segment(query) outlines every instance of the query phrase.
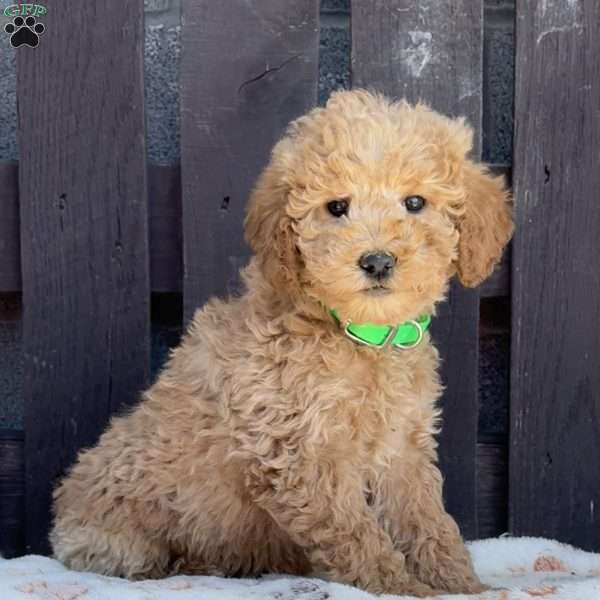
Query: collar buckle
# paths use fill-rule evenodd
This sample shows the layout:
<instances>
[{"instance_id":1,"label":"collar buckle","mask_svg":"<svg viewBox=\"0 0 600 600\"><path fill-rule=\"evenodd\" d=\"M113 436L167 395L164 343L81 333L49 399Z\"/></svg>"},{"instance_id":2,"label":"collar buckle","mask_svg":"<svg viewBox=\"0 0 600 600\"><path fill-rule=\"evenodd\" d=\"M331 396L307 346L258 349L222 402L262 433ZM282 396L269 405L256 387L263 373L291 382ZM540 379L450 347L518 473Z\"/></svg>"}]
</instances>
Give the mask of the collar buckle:
<instances>
[{"instance_id":1,"label":"collar buckle","mask_svg":"<svg viewBox=\"0 0 600 600\"><path fill-rule=\"evenodd\" d=\"M411 349L419 345L423 338L424 334L423 328L420 323L416 320L409 320L406 322L413 325L417 330L418 335L417 339L413 342L405 343L397 343L394 347L402 350L406 350Z\"/></svg>"},{"instance_id":2,"label":"collar buckle","mask_svg":"<svg viewBox=\"0 0 600 600\"><path fill-rule=\"evenodd\" d=\"M378 343L370 342L357 336L351 332L349 328L350 328L353 322L349 319L345 321L343 329L346 336L355 342L362 345L375 348L380 349L390 344L390 343L394 338L398 330L398 326L390 326L390 329L385 338L382 342Z\"/></svg>"}]
</instances>

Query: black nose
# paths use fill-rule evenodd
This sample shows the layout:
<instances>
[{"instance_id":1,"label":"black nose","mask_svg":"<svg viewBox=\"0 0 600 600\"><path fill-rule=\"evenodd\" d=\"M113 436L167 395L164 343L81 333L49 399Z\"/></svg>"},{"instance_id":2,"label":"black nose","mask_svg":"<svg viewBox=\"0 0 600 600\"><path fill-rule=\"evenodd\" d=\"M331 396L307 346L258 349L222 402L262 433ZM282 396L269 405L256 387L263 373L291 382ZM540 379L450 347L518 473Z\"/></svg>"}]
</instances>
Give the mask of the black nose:
<instances>
[{"instance_id":1,"label":"black nose","mask_svg":"<svg viewBox=\"0 0 600 600\"><path fill-rule=\"evenodd\" d=\"M358 262L360 268L364 270L367 275L375 279L384 279L388 277L392 274L395 262L395 260L393 256L387 253L381 252L363 253Z\"/></svg>"}]
</instances>

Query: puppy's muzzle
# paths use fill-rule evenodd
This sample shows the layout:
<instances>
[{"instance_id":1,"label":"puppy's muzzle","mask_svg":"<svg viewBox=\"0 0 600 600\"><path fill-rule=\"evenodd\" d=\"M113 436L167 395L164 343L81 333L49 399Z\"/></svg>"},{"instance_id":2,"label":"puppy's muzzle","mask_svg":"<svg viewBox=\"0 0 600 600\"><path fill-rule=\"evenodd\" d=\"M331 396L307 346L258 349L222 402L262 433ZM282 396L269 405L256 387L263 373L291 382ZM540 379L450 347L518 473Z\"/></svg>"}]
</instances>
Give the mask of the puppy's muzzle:
<instances>
[{"instance_id":1,"label":"puppy's muzzle","mask_svg":"<svg viewBox=\"0 0 600 600\"><path fill-rule=\"evenodd\" d=\"M380 281L388 278L392 275L395 264L395 257L389 253L377 251L378 252L369 252L364 254L359 258L358 263L359 267L363 270L366 275L371 278Z\"/></svg>"}]
</instances>

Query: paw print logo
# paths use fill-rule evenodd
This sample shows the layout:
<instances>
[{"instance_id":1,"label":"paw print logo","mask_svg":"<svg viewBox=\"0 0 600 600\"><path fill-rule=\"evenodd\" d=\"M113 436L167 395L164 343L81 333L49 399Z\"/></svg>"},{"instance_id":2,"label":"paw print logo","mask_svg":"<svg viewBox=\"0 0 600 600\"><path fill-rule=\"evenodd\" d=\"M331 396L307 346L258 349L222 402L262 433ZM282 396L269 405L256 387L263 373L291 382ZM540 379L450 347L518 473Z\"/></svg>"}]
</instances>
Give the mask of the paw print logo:
<instances>
[{"instance_id":1,"label":"paw print logo","mask_svg":"<svg viewBox=\"0 0 600 600\"><path fill-rule=\"evenodd\" d=\"M11 35L10 40L11 45L16 48L20 46L25 45L35 48L39 43L39 36L44 33L45 27L41 22L37 22L35 17L29 16L24 19L22 16L16 16L13 21L6 24L4 28L5 32Z\"/></svg>"}]
</instances>

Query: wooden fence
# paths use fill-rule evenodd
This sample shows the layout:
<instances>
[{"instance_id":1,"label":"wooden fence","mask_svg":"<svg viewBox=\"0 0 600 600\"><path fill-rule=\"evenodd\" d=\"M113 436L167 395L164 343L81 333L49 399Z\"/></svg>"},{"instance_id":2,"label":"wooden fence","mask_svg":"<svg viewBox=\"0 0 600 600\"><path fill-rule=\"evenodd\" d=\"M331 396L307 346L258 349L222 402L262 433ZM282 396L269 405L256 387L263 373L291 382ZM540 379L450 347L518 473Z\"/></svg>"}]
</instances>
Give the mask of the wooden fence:
<instances>
[{"instance_id":1,"label":"wooden fence","mask_svg":"<svg viewBox=\"0 0 600 600\"><path fill-rule=\"evenodd\" d=\"M3 509L16 516L0 544L19 551L19 517L24 517L25 552L46 552L51 488L80 448L94 443L114 411L135 401L149 381L150 292L182 292L185 318L210 296L232 290L249 252L242 240L241 222L248 191L286 124L316 104L318 76L319 0L183 0L183 49L181 69L181 168L145 164L143 74L143 2L47 0L46 33L38 49L17 49L20 163L0 163L0 291L22 291L25 370L25 438L5 440L0 485L18 487L24 463L24 509L5 502ZM596 459L600 452L600 242L600 113L600 4L593 0L535 0L517 3L514 174L516 230L512 256L482 289L467 291L454 284L432 332L444 356L444 421L440 451L448 506L469 539L486 532L478 525L485 463L493 454L477 452L479 314L481 296L512 295L512 338L509 487L500 485L509 513L508 528L512 533L550 536L600 550L600 480ZM422 99L449 115L466 115L477 130L475 157L481 148L483 0L352 0L352 83L414 101Z\"/></svg>"}]
</instances>

